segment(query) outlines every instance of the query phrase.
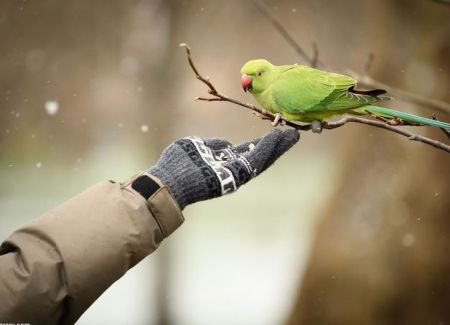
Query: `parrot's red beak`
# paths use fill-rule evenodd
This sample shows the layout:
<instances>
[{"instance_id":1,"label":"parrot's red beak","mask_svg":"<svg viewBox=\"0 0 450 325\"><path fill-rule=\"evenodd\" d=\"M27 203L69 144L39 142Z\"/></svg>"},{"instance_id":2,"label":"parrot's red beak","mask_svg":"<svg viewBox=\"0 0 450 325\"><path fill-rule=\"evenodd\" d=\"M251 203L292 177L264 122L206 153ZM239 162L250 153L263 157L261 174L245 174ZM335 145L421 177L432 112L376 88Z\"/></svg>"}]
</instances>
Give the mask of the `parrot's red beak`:
<instances>
[{"instance_id":1,"label":"parrot's red beak","mask_svg":"<svg viewBox=\"0 0 450 325\"><path fill-rule=\"evenodd\" d=\"M241 75L241 81L242 87L244 91L244 92L252 90L252 78L249 76L245 74Z\"/></svg>"}]
</instances>

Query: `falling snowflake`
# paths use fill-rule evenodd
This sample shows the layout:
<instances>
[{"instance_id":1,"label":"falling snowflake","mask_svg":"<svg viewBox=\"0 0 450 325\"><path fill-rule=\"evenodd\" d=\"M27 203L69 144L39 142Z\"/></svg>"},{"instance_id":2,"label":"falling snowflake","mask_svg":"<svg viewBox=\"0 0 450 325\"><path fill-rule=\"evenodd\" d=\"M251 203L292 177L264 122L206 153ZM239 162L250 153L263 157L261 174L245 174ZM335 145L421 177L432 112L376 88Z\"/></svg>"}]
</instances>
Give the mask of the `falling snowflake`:
<instances>
[{"instance_id":1,"label":"falling snowflake","mask_svg":"<svg viewBox=\"0 0 450 325\"><path fill-rule=\"evenodd\" d=\"M47 114L51 115L55 115L58 111L59 109L59 105L57 101L48 101L45 103L45 107Z\"/></svg>"},{"instance_id":2,"label":"falling snowflake","mask_svg":"<svg viewBox=\"0 0 450 325\"><path fill-rule=\"evenodd\" d=\"M149 131L149 129L148 125L144 125L146 124L143 125L142 124L140 128L141 132L145 133Z\"/></svg>"},{"instance_id":3,"label":"falling snowflake","mask_svg":"<svg viewBox=\"0 0 450 325\"><path fill-rule=\"evenodd\" d=\"M36 168L41 168L42 167L42 163L41 162L37 162L36 164Z\"/></svg>"}]
</instances>

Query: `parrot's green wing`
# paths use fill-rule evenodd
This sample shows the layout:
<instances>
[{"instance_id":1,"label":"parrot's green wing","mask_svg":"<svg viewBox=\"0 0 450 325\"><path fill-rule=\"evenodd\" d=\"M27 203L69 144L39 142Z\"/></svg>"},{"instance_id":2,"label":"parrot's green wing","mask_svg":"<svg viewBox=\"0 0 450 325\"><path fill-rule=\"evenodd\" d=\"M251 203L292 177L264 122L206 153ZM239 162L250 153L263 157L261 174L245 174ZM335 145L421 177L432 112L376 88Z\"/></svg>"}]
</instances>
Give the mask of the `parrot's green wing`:
<instances>
[{"instance_id":1,"label":"parrot's green wing","mask_svg":"<svg viewBox=\"0 0 450 325\"><path fill-rule=\"evenodd\" d=\"M341 110L361 106L369 103L368 96L354 94L348 91L349 88L355 86L357 82L351 77L334 73L330 73L305 66L292 66L291 69L284 70L272 84L272 98L281 110L290 113L307 112L325 110Z\"/></svg>"}]
</instances>

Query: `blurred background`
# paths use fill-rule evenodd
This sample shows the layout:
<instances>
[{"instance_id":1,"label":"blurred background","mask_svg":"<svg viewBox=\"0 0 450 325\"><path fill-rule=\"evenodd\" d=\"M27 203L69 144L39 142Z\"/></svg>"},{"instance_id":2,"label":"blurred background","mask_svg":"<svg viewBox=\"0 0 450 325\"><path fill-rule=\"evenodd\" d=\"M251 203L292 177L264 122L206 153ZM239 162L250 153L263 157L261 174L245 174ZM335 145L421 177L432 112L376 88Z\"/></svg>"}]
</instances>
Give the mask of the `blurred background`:
<instances>
[{"instance_id":1,"label":"blurred background","mask_svg":"<svg viewBox=\"0 0 450 325\"><path fill-rule=\"evenodd\" d=\"M185 208L186 223L162 244L161 248L134 268L99 298L77 324L308 324L450 324L450 155L386 131L360 125L351 125L319 134L303 133L301 142L266 172L235 194ZM0 233L2 240L22 225L101 180L121 181L154 164L163 148L182 136L222 137L238 142L261 136L270 129L270 124L253 116L249 111L228 103L194 102L194 97L206 95L206 87L195 79L178 44L184 41L191 46L197 66L223 93L244 101L252 101L241 89L239 69L248 59L265 58L276 64L304 63L251 1L157 0L94 1L2 0L0 6ZM318 45L320 59L339 72L353 71L362 74L371 52L375 57L369 73L372 78L397 88L432 99L450 102L450 6L443 1L419 0L293 1L267 1L268 8L310 54L313 41ZM434 111L442 120L450 120L450 114L397 98L389 106L430 117ZM416 132L445 141L440 130L421 128Z\"/></svg>"}]
</instances>

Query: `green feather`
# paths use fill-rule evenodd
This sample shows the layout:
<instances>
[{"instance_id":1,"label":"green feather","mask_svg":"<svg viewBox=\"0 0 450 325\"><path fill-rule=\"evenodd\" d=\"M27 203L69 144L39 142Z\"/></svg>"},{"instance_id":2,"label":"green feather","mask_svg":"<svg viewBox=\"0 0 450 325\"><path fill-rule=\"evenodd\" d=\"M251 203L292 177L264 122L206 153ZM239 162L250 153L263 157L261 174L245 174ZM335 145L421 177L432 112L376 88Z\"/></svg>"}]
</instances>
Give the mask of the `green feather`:
<instances>
[{"instance_id":1,"label":"green feather","mask_svg":"<svg viewBox=\"0 0 450 325\"><path fill-rule=\"evenodd\" d=\"M372 105L368 105L354 110L357 114L358 113L364 110L364 113L367 114L366 110L374 113L379 116L388 118L392 119L393 118L398 118L401 120L414 124L422 124L446 129L450 129L450 124L442 121L433 120L431 119L418 116L412 114L399 111L383 107Z\"/></svg>"},{"instance_id":2,"label":"green feather","mask_svg":"<svg viewBox=\"0 0 450 325\"><path fill-rule=\"evenodd\" d=\"M263 59L248 61L241 69L241 73L249 76L252 80L252 86L249 90L263 108L273 113L279 113L288 120L307 122L326 119L334 115L348 114L369 114L365 111L369 109L371 113L384 117L395 118L411 123L417 123L450 129L450 123L437 121L377 106L370 105L373 103L388 100L390 97L380 96L385 91L377 90L363 92L352 89L358 84L356 80L348 76L324 71L301 65L290 65L276 66Z\"/></svg>"}]
</instances>

